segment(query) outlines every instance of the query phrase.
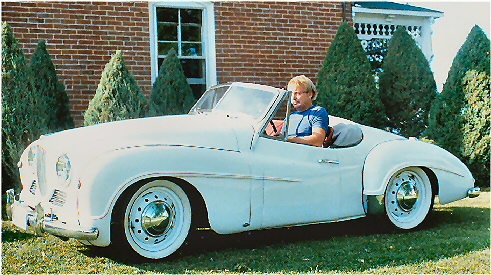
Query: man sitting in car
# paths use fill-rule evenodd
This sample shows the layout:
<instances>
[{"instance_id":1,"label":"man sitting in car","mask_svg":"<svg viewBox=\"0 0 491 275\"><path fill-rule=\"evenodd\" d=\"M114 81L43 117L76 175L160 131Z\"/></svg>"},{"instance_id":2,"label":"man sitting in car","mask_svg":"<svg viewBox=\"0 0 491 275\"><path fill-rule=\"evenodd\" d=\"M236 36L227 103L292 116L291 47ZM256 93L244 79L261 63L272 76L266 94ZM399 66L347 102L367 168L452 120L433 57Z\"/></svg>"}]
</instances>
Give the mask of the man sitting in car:
<instances>
[{"instance_id":1,"label":"man sitting in car","mask_svg":"<svg viewBox=\"0 0 491 275\"><path fill-rule=\"evenodd\" d=\"M287 89L292 92L291 102L295 110L290 116L289 125L287 135L287 141L321 147L322 146L329 128L329 118L328 113L324 107L313 105L313 100L315 100L317 96L317 92L315 86L311 80L304 75L293 77L288 83Z\"/></svg>"}]
</instances>

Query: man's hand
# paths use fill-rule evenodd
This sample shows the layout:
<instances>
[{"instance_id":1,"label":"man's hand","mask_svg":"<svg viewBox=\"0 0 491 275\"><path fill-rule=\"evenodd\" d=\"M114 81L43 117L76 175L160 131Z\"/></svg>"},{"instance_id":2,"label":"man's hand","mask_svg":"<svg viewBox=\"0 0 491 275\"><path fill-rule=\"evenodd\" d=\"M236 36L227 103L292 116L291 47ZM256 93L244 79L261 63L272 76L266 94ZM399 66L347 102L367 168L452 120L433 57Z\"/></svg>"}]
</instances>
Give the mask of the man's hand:
<instances>
[{"instance_id":1,"label":"man's hand","mask_svg":"<svg viewBox=\"0 0 491 275\"><path fill-rule=\"evenodd\" d=\"M305 144L315 146L322 147L326 134L325 130L322 128L314 128L312 131L312 135L308 136L300 137L289 137L288 136L287 141L301 144Z\"/></svg>"}]
</instances>

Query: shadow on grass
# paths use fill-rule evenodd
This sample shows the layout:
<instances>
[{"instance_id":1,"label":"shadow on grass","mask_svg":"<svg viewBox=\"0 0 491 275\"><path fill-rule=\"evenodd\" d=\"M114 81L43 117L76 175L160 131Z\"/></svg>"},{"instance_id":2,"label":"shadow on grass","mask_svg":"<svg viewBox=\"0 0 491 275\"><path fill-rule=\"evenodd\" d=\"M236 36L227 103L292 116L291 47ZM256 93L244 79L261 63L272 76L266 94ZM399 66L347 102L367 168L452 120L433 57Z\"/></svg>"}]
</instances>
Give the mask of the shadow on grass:
<instances>
[{"instance_id":1,"label":"shadow on grass","mask_svg":"<svg viewBox=\"0 0 491 275\"><path fill-rule=\"evenodd\" d=\"M387 222L384 216L374 217L337 223L255 231L229 235L221 235L211 232L200 232L197 238L171 259L156 261L143 261L125 258L124 254L116 253L110 249L92 248L80 251L90 257L97 256L107 257L140 269L145 272L183 273L206 272L247 272L270 273L274 272L301 273L316 271L360 272L375 268L396 266L437 260L464 254L471 251L480 251L489 247L490 208L451 207L436 210L429 215L427 220L419 230L405 231L394 230Z\"/></svg>"},{"instance_id":2,"label":"shadow on grass","mask_svg":"<svg viewBox=\"0 0 491 275\"><path fill-rule=\"evenodd\" d=\"M2 233L1 240L2 238L2 243L6 243L18 241L22 241L34 238L36 238L36 236L30 233L23 232L15 229L6 229L2 228Z\"/></svg>"}]
</instances>

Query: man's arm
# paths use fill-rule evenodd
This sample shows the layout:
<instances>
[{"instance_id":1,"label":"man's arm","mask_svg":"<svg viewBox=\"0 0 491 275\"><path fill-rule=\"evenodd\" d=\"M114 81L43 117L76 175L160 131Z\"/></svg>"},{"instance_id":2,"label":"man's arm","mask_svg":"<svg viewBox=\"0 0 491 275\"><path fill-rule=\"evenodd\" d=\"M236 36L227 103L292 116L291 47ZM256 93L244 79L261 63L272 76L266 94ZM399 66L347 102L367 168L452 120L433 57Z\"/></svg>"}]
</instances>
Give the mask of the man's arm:
<instances>
[{"instance_id":1,"label":"man's arm","mask_svg":"<svg viewBox=\"0 0 491 275\"><path fill-rule=\"evenodd\" d=\"M312 135L309 136L297 137L292 136L287 138L287 141L301 144L305 144L319 147L323 146L323 143L326 136L326 131L322 128L313 128L312 131Z\"/></svg>"}]
</instances>

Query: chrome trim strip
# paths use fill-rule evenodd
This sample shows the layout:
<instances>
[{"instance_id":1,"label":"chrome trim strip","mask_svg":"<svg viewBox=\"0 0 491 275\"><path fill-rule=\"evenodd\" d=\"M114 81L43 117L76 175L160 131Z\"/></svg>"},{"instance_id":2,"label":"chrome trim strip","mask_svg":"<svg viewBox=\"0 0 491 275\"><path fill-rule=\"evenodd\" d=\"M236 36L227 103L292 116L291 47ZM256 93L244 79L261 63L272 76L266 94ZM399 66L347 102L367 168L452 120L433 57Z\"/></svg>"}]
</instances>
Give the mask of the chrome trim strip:
<instances>
[{"instance_id":1,"label":"chrome trim strip","mask_svg":"<svg viewBox=\"0 0 491 275\"><path fill-rule=\"evenodd\" d=\"M299 179L272 177L251 176L235 174L218 174L210 173L188 172L165 172L167 173L162 173L163 176L168 175L180 177L195 177L218 178L228 178L232 179L253 180L260 180L272 181L295 182L303 182Z\"/></svg>"},{"instance_id":2,"label":"chrome trim strip","mask_svg":"<svg viewBox=\"0 0 491 275\"><path fill-rule=\"evenodd\" d=\"M337 160L319 159L321 160L318 160L318 163L335 164L339 164L341 163Z\"/></svg>"},{"instance_id":3,"label":"chrome trim strip","mask_svg":"<svg viewBox=\"0 0 491 275\"><path fill-rule=\"evenodd\" d=\"M220 148L210 147L193 145L175 144L146 144L144 145L137 145L125 147L123 147L115 149L116 151L120 150L124 150L136 148L145 147L183 147L200 149L204 149L222 151L240 153L240 151L239 150Z\"/></svg>"},{"instance_id":4,"label":"chrome trim strip","mask_svg":"<svg viewBox=\"0 0 491 275\"><path fill-rule=\"evenodd\" d=\"M427 166L428 168L433 169L434 169L450 173L458 176L463 178L466 177L453 171L451 171L445 168L434 166Z\"/></svg>"}]
</instances>

